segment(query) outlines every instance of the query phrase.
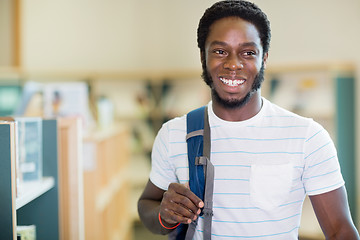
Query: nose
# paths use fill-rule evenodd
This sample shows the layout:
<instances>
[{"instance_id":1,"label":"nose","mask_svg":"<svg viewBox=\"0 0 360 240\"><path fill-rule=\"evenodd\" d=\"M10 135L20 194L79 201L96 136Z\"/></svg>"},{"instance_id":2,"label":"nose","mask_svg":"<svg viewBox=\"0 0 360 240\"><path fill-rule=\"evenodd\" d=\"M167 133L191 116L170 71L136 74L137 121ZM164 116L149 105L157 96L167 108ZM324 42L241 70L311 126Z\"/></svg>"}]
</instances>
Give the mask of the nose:
<instances>
[{"instance_id":1,"label":"nose","mask_svg":"<svg viewBox=\"0 0 360 240\"><path fill-rule=\"evenodd\" d=\"M242 61L236 57L233 57L229 58L226 62L225 60L224 67L226 69L233 70L233 71L242 69L244 67Z\"/></svg>"}]
</instances>

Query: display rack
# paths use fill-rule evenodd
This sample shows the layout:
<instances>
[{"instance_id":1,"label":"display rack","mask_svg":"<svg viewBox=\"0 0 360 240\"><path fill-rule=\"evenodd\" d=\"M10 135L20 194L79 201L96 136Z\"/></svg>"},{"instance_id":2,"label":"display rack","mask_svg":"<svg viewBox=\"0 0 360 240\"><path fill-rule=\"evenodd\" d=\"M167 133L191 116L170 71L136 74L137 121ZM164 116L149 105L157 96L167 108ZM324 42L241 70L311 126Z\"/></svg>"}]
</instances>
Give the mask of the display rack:
<instances>
[{"instance_id":1,"label":"display rack","mask_svg":"<svg viewBox=\"0 0 360 240\"><path fill-rule=\"evenodd\" d=\"M84 179L85 213L85 239L90 240L115 239L122 240L131 239L132 233L132 227L130 219L130 211L129 207L130 193L130 185L128 175L129 150L128 141L128 132L123 127L112 127L105 130L97 131L84 138Z\"/></svg>"},{"instance_id":2,"label":"display rack","mask_svg":"<svg viewBox=\"0 0 360 240\"><path fill-rule=\"evenodd\" d=\"M58 202L57 146L57 124L56 120L43 120L42 128L43 132L43 174L44 178L38 182L25 187L27 191L16 197L16 172L15 168L16 164L15 153L16 155L15 134L15 123L10 121L0 124L0 184L0 207L1 211L0 222L0 239L16 239L16 225L36 225L36 231L37 239L50 239L55 240L59 239Z\"/></svg>"},{"instance_id":3,"label":"display rack","mask_svg":"<svg viewBox=\"0 0 360 240\"><path fill-rule=\"evenodd\" d=\"M82 128L81 119L77 117L58 118L59 144L59 197L60 205L59 203L60 211L60 240L84 240L84 205L83 182L82 134Z\"/></svg>"}]
</instances>

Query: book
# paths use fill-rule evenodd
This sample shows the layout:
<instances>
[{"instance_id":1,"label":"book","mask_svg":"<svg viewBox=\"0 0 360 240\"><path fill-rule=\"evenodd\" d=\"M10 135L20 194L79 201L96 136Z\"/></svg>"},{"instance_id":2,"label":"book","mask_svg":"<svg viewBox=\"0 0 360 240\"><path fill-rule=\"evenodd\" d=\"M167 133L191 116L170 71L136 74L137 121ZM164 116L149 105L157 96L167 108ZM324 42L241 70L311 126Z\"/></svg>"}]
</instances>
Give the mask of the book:
<instances>
[{"instance_id":1,"label":"book","mask_svg":"<svg viewBox=\"0 0 360 240\"><path fill-rule=\"evenodd\" d=\"M36 226L34 225L30 225L26 226L17 226L17 234L19 240L19 235L21 240L36 240Z\"/></svg>"},{"instance_id":2,"label":"book","mask_svg":"<svg viewBox=\"0 0 360 240\"><path fill-rule=\"evenodd\" d=\"M18 170L18 179L20 183L30 181L39 181L43 178L42 173L43 172L42 165L42 125L42 119L38 117L15 117L16 125L16 135Z\"/></svg>"}]
</instances>

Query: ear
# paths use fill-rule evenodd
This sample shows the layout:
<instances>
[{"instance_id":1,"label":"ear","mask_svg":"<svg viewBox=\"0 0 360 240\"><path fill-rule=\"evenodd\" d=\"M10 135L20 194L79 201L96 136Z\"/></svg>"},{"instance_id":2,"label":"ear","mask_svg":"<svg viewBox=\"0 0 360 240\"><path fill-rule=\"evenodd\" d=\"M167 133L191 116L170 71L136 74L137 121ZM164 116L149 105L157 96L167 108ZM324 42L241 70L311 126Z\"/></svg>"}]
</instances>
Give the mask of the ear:
<instances>
[{"instance_id":1,"label":"ear","mask_svg":"<svg viewBox=\"0 0 360 240\"><path fill-rule=\"evenodd\" d=\"M266 69L268 56L268 52L266 52L263 57L263 63L264 69Z\"/></svg>"}]
</instances>

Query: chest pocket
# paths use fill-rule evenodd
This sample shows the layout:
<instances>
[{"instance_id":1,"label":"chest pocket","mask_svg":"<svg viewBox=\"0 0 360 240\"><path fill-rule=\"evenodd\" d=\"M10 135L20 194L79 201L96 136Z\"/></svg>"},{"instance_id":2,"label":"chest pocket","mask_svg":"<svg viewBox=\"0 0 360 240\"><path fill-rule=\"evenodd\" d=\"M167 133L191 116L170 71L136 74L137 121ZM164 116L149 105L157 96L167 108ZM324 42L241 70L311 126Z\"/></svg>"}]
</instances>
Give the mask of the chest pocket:
<instances>
[{"instance_id":1,"label":"chest pocket","mask_svg":"<svg viewBox=\"0 0 360 240\"><path fill-rule=\"evenodd\" d=\"M277 207L286 201L288 198L292 184L292 180L293 170L292 164L290 162L282 164L254 164L251 166L250 187L250 200L253 205L262 209L267 210L271 210Z\"/></svg>"}]
</instances>

